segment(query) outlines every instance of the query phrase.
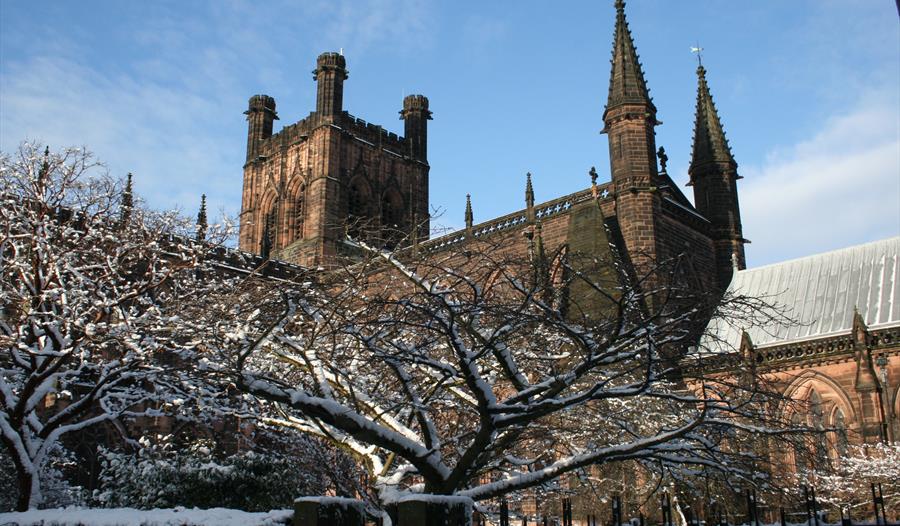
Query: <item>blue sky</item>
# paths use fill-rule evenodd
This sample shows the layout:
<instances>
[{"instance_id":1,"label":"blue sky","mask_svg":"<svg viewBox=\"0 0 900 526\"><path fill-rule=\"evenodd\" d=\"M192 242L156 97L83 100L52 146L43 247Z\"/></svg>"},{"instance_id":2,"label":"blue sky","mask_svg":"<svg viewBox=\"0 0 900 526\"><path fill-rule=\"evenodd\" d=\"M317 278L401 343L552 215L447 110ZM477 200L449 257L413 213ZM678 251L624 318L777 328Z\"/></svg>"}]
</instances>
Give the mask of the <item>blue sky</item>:
<instances>
[{"instance_id":1,"label":"blue sky","mask_svg":"<svg viewBox=\"0 0 900 526\"><path fill-rule=\"evenodd\" d=\"M261 92L276 97L281 126L300 120L314 107L315 86L310 73L320 51L343 49L351 75L345 85L345 110L402 134L398 113L404 94L422 93L429 97L435 120L430 123L431 205L443 213L437 222L452 228L462 224L465 193L472 193L476 223L524 207L524 172L533 172L537 200L542 201L586 187L591 165L608 179L607 140L599 133L607 89L614 17L613 0L550 3L545 1L330 0L253 2L240 0L164 2L0 0L0 147L8 152L24 139L36 139L57 147L84 144L106 162L114 176L134 171L138 190L153 207L195 210L201 193L208 193L211 207L233 215L239 210L246 132L243 113L249 96ZM662 124L657 130L657 142L668 150L670 173L683 184L687 179L696 88L696 59L688 49L699 41L710 84L742 175L740 194L749 265L755 266L900 234L900 26L894 0L757 0L750 2L719 0L631 0L625 9Z\"/></svg>"}]
</instances>

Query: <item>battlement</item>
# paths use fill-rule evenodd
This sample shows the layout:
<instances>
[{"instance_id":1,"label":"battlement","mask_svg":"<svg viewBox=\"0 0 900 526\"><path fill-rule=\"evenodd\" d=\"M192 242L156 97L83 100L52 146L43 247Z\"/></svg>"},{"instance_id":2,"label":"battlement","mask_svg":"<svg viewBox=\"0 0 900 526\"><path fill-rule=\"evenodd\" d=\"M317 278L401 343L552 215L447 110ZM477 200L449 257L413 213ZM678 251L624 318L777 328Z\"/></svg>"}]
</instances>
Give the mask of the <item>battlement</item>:
<instances>
[{"instance_id":1,"label":"battlement","mask_svg":"<svg viewBox=\"0 0 900 526\"><path fill-rule=\"evenodd\" d=\"M383 147L390 147L401 151L405 143L405 138L393 132L389 132L383 126L368 122L352 115L344 111L338 124L344 129L353 135L358 138L376 145L380 143Z\"/></svg>"},{"instance_id":2,"label":"battlement","mask_svg":"<svg viewBox=\"0 0 900 526\"><path fill-rule=\"evenodd\" d=\"M259 155L266 156L272 155L281 147L291 145L306 139L314 130L322 126L334 126L367 143L391 150L399 155L406 155L406 138L388 130L381 126L361 119L344 111L334 123L331 119L326 119L314 112L305 118L293 124L286 126L276 133L260 142L258 146Z\"/></svg>"}]
</instances>

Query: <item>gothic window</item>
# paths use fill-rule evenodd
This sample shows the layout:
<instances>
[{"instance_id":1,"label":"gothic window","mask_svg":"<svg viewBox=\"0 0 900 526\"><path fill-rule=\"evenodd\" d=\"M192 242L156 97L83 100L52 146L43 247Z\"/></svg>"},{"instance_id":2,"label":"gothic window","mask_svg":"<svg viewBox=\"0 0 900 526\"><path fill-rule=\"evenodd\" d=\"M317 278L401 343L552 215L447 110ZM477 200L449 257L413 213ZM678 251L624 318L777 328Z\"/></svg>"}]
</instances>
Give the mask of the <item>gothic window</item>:
<instances>
[{"instance_id":1,"label":"gothic window","mask_svg":"<svg viewBox=\"0 0 900 526\"><path fill-rule=\"evenodd\" d=\"M793 447L794 451L793 450L795 472L799 474L808 470L809 466L809 453L804 441L801 437L797 437ZM805 427L806 424L798 411L791 418L791 424L793 428L800 428Z\"/></svg>"},{"instance_id":2,"label":"gothic window","mask_svg":"<svg viewBox=\"0 0 900 526\"><path fill-rule=\"evenodd\" d=\"M369 194L368 188L365 182L362 178L356 178L350 185L349 189L347 227L347 232L350 237L359 237L363 230L363 223L368 215L367 213Z\"/></svg>"},{"instance_id":3,"label":"gothic window","mask_svg":"<svg viewBox=\"0 0 900 526\"><path fill-rule=\"evenodd\" d=\"M835 412L833 417L834 437L834 450L837 457L840 458L846 456L849 443L845 416L842 410L839 407Z\"/></svg>"},{"instance_id":4,"label":"gothic window","mask_svg":"<svg viewBox=\"0 0 900 526\"><path fill-rule=\"evenodd\" d=\"M403 220L403 208L401 196L395 191L390 191L384 194L382 202L382 225L387 228L397 229L401 227Z\"/></svg>"},{"instance_id":5,"label":"gothic window","mask_svg":"<svg viewBox=\"0 0 900 526\"><path fill-rule=\"evenodd\" d=\"M305 197L306 190L305 185L300 185L294 201L295 239L302 239L304 231Z\"/></svg>"},{"instance_id":6,"label":"gothic window","mask_svg":"<svg viewBox=\"0 0 900 526\"><path fill-rule=\"evenodd\" d=\"M813 449L812 453L818 465L821 466L828 462L827 445L826 438L824 432L825 427L824 422L824 414L823 405L821 397L816 391L812 391L810 395L810 425L817 431L813 438Z\"/></svg>"},{"instance_id":7,"label":"gothic window","mask_svg":"<svg viewBox=\"0 0 900 526\"><path fill-rule=\"evenodd\" d=\"M396 244L403 234L403 217L404 209L402 196L394 189L385 192L382 198L381 209L381 225L384 239L388 248L393 248Z\"/></svg>"},{"instance_id":8,"label":"gothic window","mask_svg":"<svg viewBox=\"0 0 900 526\"><path fill-rule=\"evenodd\" d=\"M264 215L264 223L260 254L263 258L268 259L275 246L275 237L276 227L275 222L276 212L274 208Z\"/></svg>"}]
</instances>

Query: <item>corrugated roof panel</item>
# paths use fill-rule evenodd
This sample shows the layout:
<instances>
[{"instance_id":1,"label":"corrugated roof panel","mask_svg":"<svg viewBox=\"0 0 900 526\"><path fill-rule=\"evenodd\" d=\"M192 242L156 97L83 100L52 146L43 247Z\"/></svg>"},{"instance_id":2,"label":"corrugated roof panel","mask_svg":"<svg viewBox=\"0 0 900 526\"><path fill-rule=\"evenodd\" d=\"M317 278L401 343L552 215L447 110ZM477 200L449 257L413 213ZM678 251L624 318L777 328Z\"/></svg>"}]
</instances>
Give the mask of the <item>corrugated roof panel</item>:
<instances>
[{"instance_id":1,"label":"corrugated roof panel","mask_svg":"<svg viewBox=\"0 0 900 526\"><path fill-rule=\"evenodd\" d=\"M857 308L870 328L900 324L900 237L889 239L739 272L735 274L729 289L730 293L762 298L796 322L789 326L743 327L730 320L716 320L710 323L709 330L735 347L739 346L741 330L747 330L756 346L779 344L849 331L852 324L853 309ZM715 338L710 338L705 344L710 345Z\"/></svg>"}]
</instances>

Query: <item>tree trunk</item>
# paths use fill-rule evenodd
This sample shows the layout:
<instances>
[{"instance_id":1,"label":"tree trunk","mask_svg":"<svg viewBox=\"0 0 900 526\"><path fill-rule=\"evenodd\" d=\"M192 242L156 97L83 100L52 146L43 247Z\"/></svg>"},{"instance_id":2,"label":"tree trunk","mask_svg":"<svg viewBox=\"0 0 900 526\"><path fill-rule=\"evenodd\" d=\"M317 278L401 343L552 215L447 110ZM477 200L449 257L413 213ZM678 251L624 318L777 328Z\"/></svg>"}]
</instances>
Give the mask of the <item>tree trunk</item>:
<instances>
[{"instance_id":1,"label":"tree trunk","mask_svg":"<svg viewBox=\"0 0 900 526\"><path fill-rule=\"evenodd\" d=\"M33 488L34 474L25 469L19 468L18 471L18 496L16 506L16 511L23 512L28 510L30 506Z\"/></svg>"}]
</instances>

